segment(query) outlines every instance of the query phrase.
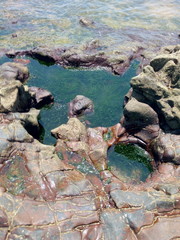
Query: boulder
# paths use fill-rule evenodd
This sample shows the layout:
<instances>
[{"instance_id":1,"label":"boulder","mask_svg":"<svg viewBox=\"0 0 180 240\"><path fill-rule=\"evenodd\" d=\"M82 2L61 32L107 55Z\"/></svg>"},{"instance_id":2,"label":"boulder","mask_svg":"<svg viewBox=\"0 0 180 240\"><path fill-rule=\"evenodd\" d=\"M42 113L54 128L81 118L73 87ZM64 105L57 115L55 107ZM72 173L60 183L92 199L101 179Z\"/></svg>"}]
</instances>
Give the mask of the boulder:
<instances>
[{"instance_id":1,"label":"boulder","mask_svg":"<svg viewBox=\"0 0 180 240\"><path fill-rule=\"evenodd\" d=\"M57 128L56 128L50 131L54 137L68 141L81 141L86 140L87 136L86 127L76 118L70 118L67 124L63 124Z\"/></svg>"},{"instance_id":2,"label":"boulder","mask_svg":"<svg viewBox=\"0 0 180 240\"><path fill-rule=\"evenodd\" d=\"M77 95L69 104L69 109L68 113L69 117L75 117L86 114L91 113L94 111L94 106L92 100L91 100L88 98L82 95Z\"/></svg>"},{"instance_id":3,"label":"boulder","mask_svg":"<svg viewBox=\"0 0 180 240\"><path fill-rule=\"evenodd\" d=\"M28 87L23 85L22 82L23 82L28 79L29 73L27 67L19 63L6 63L0 66L0 112L17 112L28 111L30 107L31 103L31 97L28 90Z\"/></svg>"},{"instance_id":4,"label":"boulder","mask_svg":"<svg viewBox=\"0 0 180 240\"><path fill-rule=\"evenodd\" d=\"M125 118L124 126L127 128L141 128L145 127L149 125L158 125L159 123L158 115L157 114L149 105L138 101L134 98L133 98L125 105L123 113Z\"/></svg>"},{"instance_id":5,"label":"boulder","mask_svg":"<svg viewBox=\"0 0 180 240\"><path fill-rule=\"evenodd\" d=\"M36 87L29 87L29 91L32 96L34 100L33 104L31 105L34 107L39 109L40 108L46 105L50 104L54 102L54 98L50 92L42 88Z\"/></svg>"},{"instance_id":6,"label":"boulder","mask_svg":"<svg viewBox=\"0 0 180 240\"><path fill-rule=\"evenodd\" d=\"M123 127L132 135L139 138L140 139L147 144L147 143L158 136L160 128L159 125L159 121L157 113L147 104L138 101L134 98L131 98L125 106L123 112L124 116L123 123Z\"/></svg>"},{"instance_id":7,"label":"boulder","mask_svg":"<svg viewBox=\"0 0 180 240\"><path fill-rule=\"evenodd\" d=\"M170 128L168 129L178 130L180 125L180 64L180 52L179 48L175 50L175 48L168 54L159 55L151 61L149 65L144 68L142 73L135 77L131 81L131 85L133 88L133 92L132 96L136 98L137 100L145 102L153 107L164 122L162 125L163 129Z\"/></svg>"},{"instance_id":8,"label":"boulder","mask_svg":"<svg viewBox=\"0 0 180 240\"><path fill-rule=\"evenodd\" d=\"M0 78L4 78L8 80L9 80L13 79L18 80L23 83L27 80L29 76L29 72L27 67L20 63L10 62L6 62L0 66Z\"/></svg>"}]
</instances>

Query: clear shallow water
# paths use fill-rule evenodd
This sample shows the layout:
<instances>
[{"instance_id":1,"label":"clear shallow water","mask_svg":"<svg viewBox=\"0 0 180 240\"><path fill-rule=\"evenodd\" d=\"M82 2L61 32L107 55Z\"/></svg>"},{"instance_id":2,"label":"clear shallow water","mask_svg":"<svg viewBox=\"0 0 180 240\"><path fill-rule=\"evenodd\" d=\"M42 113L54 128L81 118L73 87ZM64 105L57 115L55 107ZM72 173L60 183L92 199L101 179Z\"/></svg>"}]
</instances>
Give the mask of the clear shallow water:
<instances>
[{"instance_id":1,"label":"clear shallow water","mask_svg":"<svg viewBox=\"0 0 180 240\"><path fill-rule=\"evenodd\" d=\"M93 39L99 39L104 44L108 46L117 46L127 39L127 33L124 34L124 29L128 29L128 35L134 32L141 35L142 33L141 29L170 32L179 31L180 21L179 15L180 9L180 0L160 0L162 1L150 0L145 1L139 0L128 0L124 1L114 0L83 0L60 0L62 1L54 0L49 1L45 0L7 0L0 0L0 47L11 48L24 48L42 45L47 45L52 47L65 45L66 46L80 44ZM79 19L82 17L88 18L94 21L94 26L88 28L82 27L79 23ZM151 33L145 34L145 39L150 38ZM11 37L13 33L17 37ZM154 37L158 33L153 33Z\"/></svg>"},{"instance_id":2,"label":"clear shallow water","mask_svg":"<svg viewBox=\"0 0 180 240\"><path fill-rule=\"evenodd\" d=\"M135 145L129 144L127 145L121 144L114 147L112 147L108 152L108 157L109 161L108 164L109 167L113 173L115 175L122 180L125 180L129 182L134 182L145 181L148 176L152 171L152 167L150 163L152 160L148 153L146 152L141 148Z\"/></svg>"}]
</instances>

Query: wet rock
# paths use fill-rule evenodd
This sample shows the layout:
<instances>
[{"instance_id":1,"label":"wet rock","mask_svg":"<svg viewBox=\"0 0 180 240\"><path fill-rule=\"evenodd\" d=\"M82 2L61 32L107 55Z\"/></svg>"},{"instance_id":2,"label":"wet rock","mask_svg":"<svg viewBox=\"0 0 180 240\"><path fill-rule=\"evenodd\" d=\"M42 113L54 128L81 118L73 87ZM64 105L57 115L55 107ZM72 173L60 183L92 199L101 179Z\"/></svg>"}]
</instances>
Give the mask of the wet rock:
<instances>
[{"instance_id":1,"label":"wet rock","mask_svg":"<svg viewBox=\"0 0 180 240\"><path fill-rule=\"evenodd\" d=\"M79 22L82 26L89 27L93 27L94 23L94 21L83 17L81 18L80 18Z\"/></svg>"},{"instance_id":2,"label":"wet rock","mask_svg":"<svg viewBox=\"0 0 180 240\"><path fill-rule=\"evenodd\" d=\"M12 33L12 38L16 38L18 36L15 32L13 35Z\"/></svg>"},{"instance_id":3,"label":"wet rock","mask_svg":"<svg viewBox=\"0 0 180 240\"><path fill-rule=\"evenodd\" d=\"M92 100L91 100L88 98L82 95L77 95L69 104L69 109L68 113L69 117L75 117L90 113L92 113L94 110L94 106Z\"/></svg>"},{"instance_id":4,"label":"wet rock","mask_svg":"<svg viewBox=\"0 0 180 240\"><path fill-rule=\"evenodd\" d=\"M37 109L41 108L46 105L50 104L54 102L54 98L50 92L44 89L36 87L29 87L29 91L32 96L32 97L34 100L34 101L32 105L32 107L39 108Z\"/></svg>"}]
</instances>

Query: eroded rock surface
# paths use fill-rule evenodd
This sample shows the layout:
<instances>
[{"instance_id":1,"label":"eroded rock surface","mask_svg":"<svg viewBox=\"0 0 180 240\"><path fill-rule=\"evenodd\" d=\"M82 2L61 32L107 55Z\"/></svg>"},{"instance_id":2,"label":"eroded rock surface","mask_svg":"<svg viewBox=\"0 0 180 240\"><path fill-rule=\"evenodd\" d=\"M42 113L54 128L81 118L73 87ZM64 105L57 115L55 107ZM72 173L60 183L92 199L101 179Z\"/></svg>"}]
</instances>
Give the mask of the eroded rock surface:
<instances>
[{"instance_id":1,"label":"eroded rock surface","mask_svg":"<svg viewBox=\"0 0 180 240\"><path fill-rule=\"evenodd\" d=\"M150 65L146 66L143 70L143 72L136 77L132 78L131 83L133 90L133 95L136 99L147 103L155 108L155 109L161 118L164 118L166 124L170 129L177 130L180 128L180 71L179 73L180 65L180 51L177 46L172 53L159 55L150 62Z\"/></svg>"},{"instance_id":2,"label":"eroded rock surface","mask_svg":"<svg viewBox=\"0 0 180 240\"><path fill-rule=\"evenodd\" d=\"M17 63L4 63L4 64L0 66L0 112L15 112L19 111L20 112L29 110L30 106L31 98L27 87L22 84L25 80L26 81L29 75L28 69L24 65Z\"/></svg>"},{"instance_id":3,"label":"eroded rock surface","mask_svg":"<svg viewBox=\"0 0 180 240\"><path fill-rule=\"evenodd\" d=\"M152 60L148 66L144 67L143 71L137 76L131 79L132 90L127 95L125 99L124 114L123 118L121 119L121 123L124 130L119 136L119 142L135 142L145 147L153 155L156 162L172 162L176 164L180 164L180 131L179 133L180 125L180 85L179 87L180 79L179 71L180 53L179 46L162 49L161 54Z\"/></svg>"},{"instance_id":4,"label":"eroded rock surface","mask_svg":"<svg viewBox=\"0 0 180 240\"><path fill-rule=\"evenodd\" d=\"M138 91L134 92L129 96L124 108L124 118L114 126L108 128L102 127L94 128L88 128L76 118L70 118L68 122L51 131L57 139L56 146L46 146L31 136L27 126L32 129L38 128L38 118L39 110L31 109L27 112L4 112L0 114L0 239L5 240L31 239L36 240L84 240L88 239L99 240L142 240L146 239L151 240L166 240L178 239L180 235L179 223L180 219L180 170L178 157L179 151L179 135L164 132L160 129L161 123L159 112L146 102L143 95L141 99ZM152 175L143 183L127 183L114 176L107 166L107 148L121 141L130 141L137 142L137 138L143 146L148 146L156 153L155 160L160 161ZM22 84L13 73L13 77L9 79L3 77L4 81L16 81ZM155 67L154 74L158 74L159 68ZM160 76L160 87L163 80ZM170 161L174 163L160 163ZM172 59L163 64L168 64ZM166 90L167 86L163 83Z\"/></svg>"}]
</instances>

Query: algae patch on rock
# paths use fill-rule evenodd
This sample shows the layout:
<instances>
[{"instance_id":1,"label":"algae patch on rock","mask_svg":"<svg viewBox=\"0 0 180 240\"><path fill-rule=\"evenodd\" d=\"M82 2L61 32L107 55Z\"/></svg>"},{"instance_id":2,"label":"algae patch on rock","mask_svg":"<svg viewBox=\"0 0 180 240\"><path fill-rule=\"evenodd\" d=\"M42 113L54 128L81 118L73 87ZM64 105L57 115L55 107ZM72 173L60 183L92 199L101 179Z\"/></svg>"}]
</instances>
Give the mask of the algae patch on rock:
<instances>
[{"instance_id":1,"label":"algae patch on rock","mask_svg":"<svg viewBox=\"0 0 180 240\"><path fill-rule=\"evenodd\" d=\"M152 171L153 170L150 162L152 160L147 152L146 152L141 148L132 144L124 145L126 144L118 144L113 148L109 150L108 155L108 165L111 170L116 176L122 180L125 180L129 182L133 182L133 181L137 182L141 181L145 181L148 176Z\"/></svg>"}]
</instances>

